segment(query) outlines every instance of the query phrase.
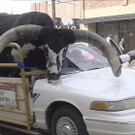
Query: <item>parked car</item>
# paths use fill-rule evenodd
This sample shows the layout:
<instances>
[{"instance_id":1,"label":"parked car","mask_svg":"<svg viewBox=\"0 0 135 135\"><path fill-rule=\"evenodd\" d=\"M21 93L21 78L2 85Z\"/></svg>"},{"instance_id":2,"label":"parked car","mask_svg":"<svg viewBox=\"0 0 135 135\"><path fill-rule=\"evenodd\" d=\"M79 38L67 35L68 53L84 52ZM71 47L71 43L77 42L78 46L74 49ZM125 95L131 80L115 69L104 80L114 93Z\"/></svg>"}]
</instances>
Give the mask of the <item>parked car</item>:
<instances>
[{"instance_id":1,"label":"parked car","mask_svg":"<svg viewBox=\"0 0 135 135\"><path fill-rule=\"evenodd\" d=\"M123 54L123 53L119 46L111 37L107 37L106 40L109 44L110 45L114 48L116 52L119 57L121 62L124 67L131 67L132 68L130 65L131 61L132 63L133 57L133 56L128 53L127 54ZM134 54L134 56L135 56L135 55Z\"/></svg>"},{"instance_id":2,"label":"parked car","mask_svg":"<svg viewBox=\"0 0 135 135\"><path fill-rule=\"evenodd\" d=\"M134 69L135 69L135 49L133 50L129 51L128 50L127 55L129 55L130 59L128 60L128 64L125 64ZM112 45L115 49L116 50L118 55L123 55L123 53L120 48L119 46L112 38L108 37L106 39L108 43Z\"/></svg>"},{"instance_id":3,"label":"parked car","mask_svg":"<svg viewBox=\"0 0 135 135\"><path fill-rule=\"evenodd\" d=\"M128 53L130 57L129 66L134 69L135 69L135 50L132 50L128 52Z\"/></svg>"},{"instance_id":4,"label":"parked car","mask_svg":"<svg viewBox=\"0 0 135 135\"><path fill-rule=\"evenodd\" d=\"M54 111L52 118L52 123L51 128L53 135L64 135L62 134L71 135L124 135L135 135L135 84L134 86L135 79L135 71L131 69L123 68L123 71L121 77L117 78L113 76L111 69L107 60L104 56L89 47L85 46L81 44L75 44L68 47L67 57L65 60L65 65L62 71L62 75L60 80L50 83L47 82L47 79L38 79L35 84L33 90L36 93L43 93L41 99L44 99L45 104L41 104L40 98L36 104L35 102L35 107L40 108L46 108L50 104L55 102L64 103L52 111Z\"/></svg>"}]
</instances>

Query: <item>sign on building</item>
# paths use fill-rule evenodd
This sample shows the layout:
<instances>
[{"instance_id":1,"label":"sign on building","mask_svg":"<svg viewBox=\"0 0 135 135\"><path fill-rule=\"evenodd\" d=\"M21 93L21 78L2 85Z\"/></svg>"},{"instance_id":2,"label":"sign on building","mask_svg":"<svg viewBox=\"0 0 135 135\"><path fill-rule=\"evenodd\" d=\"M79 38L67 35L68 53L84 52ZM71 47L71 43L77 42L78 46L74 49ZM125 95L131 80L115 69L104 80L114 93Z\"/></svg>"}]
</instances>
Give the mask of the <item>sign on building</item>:
<instances>
[{"instance_id":1,"label":"sign on building","mask_svg":"<svg viewBox=\"0 0 135 135\"><path fill-rule=\"evenodd\" d=\"M61 28L74 29L79 29L80 28L78 24L77 23L79 19L67 18L56 18L56 28L60 29Z\"/></svg>"}]
</instances>

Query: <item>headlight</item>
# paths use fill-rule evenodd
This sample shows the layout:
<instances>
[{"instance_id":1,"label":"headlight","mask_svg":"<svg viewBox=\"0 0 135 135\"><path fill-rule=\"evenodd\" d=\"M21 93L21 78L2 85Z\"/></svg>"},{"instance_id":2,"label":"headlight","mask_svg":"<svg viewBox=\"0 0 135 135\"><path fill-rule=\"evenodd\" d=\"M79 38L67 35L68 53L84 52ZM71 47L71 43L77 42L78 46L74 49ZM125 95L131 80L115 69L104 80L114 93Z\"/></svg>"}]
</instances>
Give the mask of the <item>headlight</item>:
<instances>
[{"instance_id":1,"label":"headlight","mask_svg":"<svg viewBox=\"0 0 135 135\"><path fill-rule=\"evenodd\" d=\"M102 101L104 102L100 101L93 101L95 102L91 103L90 108L91 110L106 111L121 111L126 109L124 103L121 101Z\"/></svg>"}]
</instances>

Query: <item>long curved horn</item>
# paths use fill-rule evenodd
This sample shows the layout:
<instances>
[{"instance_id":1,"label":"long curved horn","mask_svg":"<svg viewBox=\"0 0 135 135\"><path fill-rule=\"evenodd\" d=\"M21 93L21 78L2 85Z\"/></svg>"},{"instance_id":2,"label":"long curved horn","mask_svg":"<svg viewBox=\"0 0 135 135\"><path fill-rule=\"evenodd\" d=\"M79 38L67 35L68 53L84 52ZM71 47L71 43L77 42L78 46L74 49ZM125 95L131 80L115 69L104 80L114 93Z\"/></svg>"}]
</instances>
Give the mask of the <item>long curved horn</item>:
<instances>
[{"instance_id":1,"label":"long curved horn","mask_svg":"<svg viewBox=\"0 0 135 135\"><path fill-rule=\"evenodd\" d=\"M109 46L105 39L93 32L91 32L83 30L73 30L73 32L75 36L76 42L85 42L91 44L92 44L97 47L102 51L103 51L105 55L106 55L109 62L112 68L113 73L116 77L120 76L121 72L121 65L119 59L116 54L116 53L111 46ZM28 38L32 40L38 38L40 32L43 27L42 26L29 24L30 25L26 25L18 26L9 30L2 35L0 37L0 54L6 46L11 42L12 42L23 39L28 39Z\"/></svg>"},{"instance_id":2,"label":"long curved horn","mask_svg":"<svg viewBox=\"0 0 135 135\"><path fill-rule=\"evenodd\" d=\"M27 38L31 39L35 39L39 36L38 35L42 28L42 26L34 25L20 25L22 26L18 26L11 29L6 32L0 36L0 53L2 52L7 45L11 42L12 42L23 39L29 39Z\"/></svg>"},{"instance_id":3,"label":"long curved horn","mask_svg":"<svg viewBox=\"0 0 135 135\"><path fill-rule=\"evenodd\" d=\"M121 73L121 66L120 61L114 49L108 44L106 40L97 34L96 33L84 30L73 30L73 32L75 36L76 42L84 42L94 45L92 46L96 46L98 48L104 53L108 60L111 66L113 73L116 77L119 77Z\"/></svg>"}]
</instances>

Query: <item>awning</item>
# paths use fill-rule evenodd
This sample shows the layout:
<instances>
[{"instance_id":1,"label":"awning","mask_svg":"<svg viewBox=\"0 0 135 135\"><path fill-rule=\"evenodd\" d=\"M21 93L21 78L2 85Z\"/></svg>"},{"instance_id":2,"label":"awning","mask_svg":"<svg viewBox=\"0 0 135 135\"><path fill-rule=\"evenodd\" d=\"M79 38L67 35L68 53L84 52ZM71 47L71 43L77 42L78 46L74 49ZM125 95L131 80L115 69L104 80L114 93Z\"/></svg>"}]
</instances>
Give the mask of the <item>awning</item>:
<instances>
[{"instance_id":1,"label":"awning","mask_svg":"<svg viewBox=\"0 0 135 135\"><path fill-rule=\"evenodd\" d=\"M123 15L117 15L113 16L99 17L84 19L82 19L77 22L80 24L94 23L101 22L106 22L115 21L126 20L130 20L135 19L135 14L127 14Z\"/></svg>"}]
</instances>

